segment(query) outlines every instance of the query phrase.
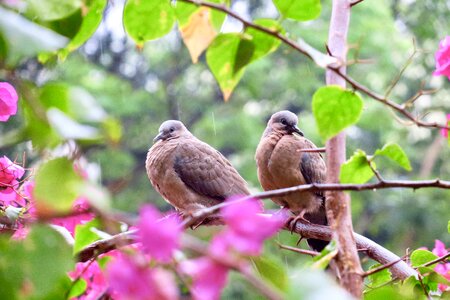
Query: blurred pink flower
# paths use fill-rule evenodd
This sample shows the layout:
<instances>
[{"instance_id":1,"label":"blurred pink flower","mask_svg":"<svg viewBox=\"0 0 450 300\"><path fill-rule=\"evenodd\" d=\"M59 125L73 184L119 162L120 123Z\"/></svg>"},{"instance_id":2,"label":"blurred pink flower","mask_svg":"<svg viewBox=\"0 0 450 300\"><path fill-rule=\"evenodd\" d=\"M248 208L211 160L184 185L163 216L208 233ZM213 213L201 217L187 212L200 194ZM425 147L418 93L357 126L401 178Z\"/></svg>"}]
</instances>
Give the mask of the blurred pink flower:
<instances>
[{"instance_id":1,"label":"blurred pink flower","mask_svg":"<svg viewBox=\"0 0 450 300\"><path fill-rule=\"evenodd\" d=\"M442 75L447 77L450 81L450 36L446 36L439 44L439 48L436 52L435 54L436 64L436 69L433 74L433 75L438 76Z\"/></svg>"},{"instance_id":2,"label":"blurred pink flower","mask_svg":"<svg viewBox=\"0 0 450 300\"><path fill-rule=\"evenodd\" d=\"M154 207L149 205L144 205L140 211L140 217L137 226L138 230L138 240L142 243L144 251L145 252L155 259L162 262L168 262L171 260L173 253L179 246L179 240L182 232L182 228L178 218L176 215L172 215L164 217Z\"/></svg>"},{"instance_id":3,"label":"blurred pink flower","mask_svg":"<svg viewBox=\"0 0 450 300\"><path fill-rule=\"evenodd\" d=\"M226 244L242 253L249 255L260 255L264 240L274 235L284 224L287 216L281 213L270 215L262 215L263 209L259 202L254 199L249 201L237 202L231 205L225 206L222 210L222 215L225 222L228 226L221 234L217 235L213 241L212 248L214 253L223 251ZM237 197L233 197L226 201L234 201Z\"/></svg>"},{"instance_id":4,"label":"blurred pink flower","mask_svg":"<svg viewBox=\"0 0 450 300\"><path fill-rule=\"evenodd\" d=\"M441 135L446 138L448 138L448 129L444 128L442 128L441 131ZM450 126L450 114L447 114L446 118L447 122L446 125L449 126Z\"/></svg>"},{"instance_id":5,"label":"blurred pink flower","mask_svg":"<svg viewBox=\"0 0 450 300\"><path fill-rule=\"evenodd\" d=\"M69 231L73 237L75 233L75 227L78 225L84 224L92 220L95 216L92 212L88 212L89 206L88 202L85 198L81 197L73 202L72 209L75 214L71 216L60 218L56 218L52 219L52 224L61 226L65 228Z\"/></svg>"},{"instance_id":6,"label":"blurred pink flower","mask_svg":"<svg viewBox=\"0 0 450 300\"><path fill-rule=\"evenodd\" d=\"M440 274L445 278L450 281L450 263L448 262L439 262L434 269L436 272ZM436 256L441 257L445 256L448 252L445 245L442 241L438 240L435 240L435 246L432 251ZM440 283L438 286L441 291L444 291L448 289L448 286Z\"/></svg>"},{"instance_id":7,"label":"blurred pink flower","mask_svg":"<svg viewBox=\"0 0 450 300\"><path fill-rule=\"evenodd\" d=\"M172 274L160 269L150 269L146 261L138 261L138 259L144 257L133 257L123 256L117 258L109 263L107 267L107 279L114 299L141 300L165 300L178 299L178 292L176 284Z\"/></svg>"},{"instance_id":8,"label":"blurred pink flower","mask_svg":"<svg viewBox=\"0 0 450 300\"><path fill-rule=\"evenodd\" d=\"M107 282L105 277L97 261L92 262L88 261L86 262L80 262L76 264L75 270L69 273L69 277L73 280L80 278L86 281L86 289L84 293L76 299L83 300L90 300L99 299L105 292L108 288Z\"/></svg>"},{"instance_id":9,"label":"blurred pink flower","mask_svg":"<svg viewBox=\"0 0 450 300\"><path fill-rule=\"evenodd\" d=\"M180 271L192 277L193 281L192 290L193 298L197 300L211 300L220 299L220 295L227 282L228 274L228 268L216 262L207 256L192 260L184 261L180 263Z\"/></svg>"},{"instance_id":10,"label":"blurred pink flower","mask_svg":"<svg viewBox=\"0 0 450 300\"><path fill-rule=\"evenodd\" d=\"M4 122L8 120L11 115L15 115L17 111L17 106L18 96L16 91L12 85L6 82L0 82L0 121Z\"/></svg>"}]
</instances>

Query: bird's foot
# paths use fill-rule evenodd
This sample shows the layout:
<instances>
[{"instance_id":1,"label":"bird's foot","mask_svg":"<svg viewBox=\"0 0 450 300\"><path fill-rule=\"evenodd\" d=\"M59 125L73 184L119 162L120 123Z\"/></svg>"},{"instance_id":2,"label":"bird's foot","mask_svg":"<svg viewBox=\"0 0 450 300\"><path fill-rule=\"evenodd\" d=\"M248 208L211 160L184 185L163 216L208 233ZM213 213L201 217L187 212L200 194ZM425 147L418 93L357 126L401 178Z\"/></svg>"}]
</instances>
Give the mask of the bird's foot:
<instances>
[{"instance_id":1,"label":"bird's foot","mask_svg":"<svg viewBox=\"0 0 450 300\"><path fill-rule=\"evenodd\" d=\"M288 220L291 233L292 234L295 230L296 226L299 221L301 221L304 223L311 223L306 219L304 217L305 211L301 211L299 215L290 217L289 220ZM300 240L296 243L298 244L301 240Z\"/></svg>"}]
</instances>

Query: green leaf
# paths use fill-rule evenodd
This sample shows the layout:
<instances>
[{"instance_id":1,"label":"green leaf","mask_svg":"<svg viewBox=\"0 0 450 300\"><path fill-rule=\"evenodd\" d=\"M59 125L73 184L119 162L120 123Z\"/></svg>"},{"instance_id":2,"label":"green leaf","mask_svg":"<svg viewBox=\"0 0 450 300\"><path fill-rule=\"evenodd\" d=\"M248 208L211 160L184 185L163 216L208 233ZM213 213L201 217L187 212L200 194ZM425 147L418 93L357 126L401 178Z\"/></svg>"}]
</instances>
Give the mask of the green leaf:
<instances>
[{"instance_id":1,"label":"green leaf","mask_svg":"<svg viewBox=\"0 0 450 300\"><path fill-rule=\"evenodd\" d=\"M447 227L448 233L450 233L450 221L449 219Z\"/></svg>"},{"instance_id":2,"label":"green leaf","mask_svg":"<svg viewBox=\"0 0 450 300\"><path fill-rule=\"evenodd\" d=\"M23 59L36 56L39 53L45 51L54 51L63 47L67 44L68 39L58 34L51 30L41 26L12 11L5 9L0 6L0 31L6 43L7 55L7 65L13 66L18 63Z\"/></svg>"},{"instance_id":3,"label":"green leaf","mask_svg":"<svg viewBox=\"0 0 450 300\"><path fill-rule=\"evenodd\" d=\"M385 283L389 282L392 278L391 273L388 268L386 268L382 270L372 274L368 276L369 281L371 286L378 286ZM382 265L378 263L373 265L368 269L370 270L374 269L381 266Z\"/></svg>"},{"instance_id":4,"label":"green leaf","mask_svg":"<svg viewBox=\"0 0 450 300\"><path fill-rule=\"evenodd\" d=\"M243 68L250 63L255 50L255 46L253 42L247 39L244 38L240 40L236 56L236 59L233 68L233 74L237 73Z\"/></svg>"},{"instance_id":5,"label":"green leaf","mask_svg":"<svg viewBox=\"0 0 450 300\"><path fill-rule=\"evenodd\" d=\"M438 258L436 255L431 252L427 250L420 249L416 249L418 250L413 251L410 258L411 259L411 263L413 267L418 267L422 265ZM432 266L428 266L432 268L434 265Z\"/></svg>"},{"instance_id":6,"label":"green leaf","mask_svg":"<svg viewBox=\"0 0 450 300\"><path fill-rule=\"evenodd\" d=\"M27 4L27 13L32 19L36 17L41 20L48 21L62 19L70 15L74 12L81 7L81 0L26 0Z\"/></svg>"},{"instance_id":7,"label":"green leaf","mask_svg":"<svg viewBox=\"0 0 450 300\"><path fill-rule=\"evenodd\" d=\"M320 135L324 141L334 136L344 129L354 124L359 120L363 106L363 102L359 95L351 91L346 90L338 86L325 86L317 90L313 96L312 107L313 113L317 123Z\"/></svg>"},{"instance_id":8,"label":"green leaf","mask_svg":"<svg viewBox=\"0 0 450 300\"><path fill-rule=\"evenodd\" d=\"M81 295L85 292L87 287L87 283L84 279L80 278L72 285L67 298L70 299L76 298L77 297Z\"/></svg>"},{"instance_id":9,"label":"green leaf","mask_svg":"<svg viewBox=\"0 0 450 300\"><path fill-rule=\"evenodd\" d=\"M71 40L65 49L66 51L71 52L77 49L89 39L94 33L100 24L102 19L103 14L107 1L108 0L92 0L89 6L87 13L83 18L82 24L77 33Z\"/></svg>"},{"instance_id":10,"label":"green leaf","mask_svg":"<svg viewBox=\"0 0 450 300\"><path fill-rule=\"evenodd\" d=\"M280 13L283 17L301 21L313 20L319 16L321 11L321 5L320 0L272 0Z\"/></svg>"},{"instance_id":11,"label":"green leaf","mask_svg":"<svg viewBox=\"0 0 450 300\"><path fill-rule=\"evenodd\" d=\"M234 72L236 63L239 59L238 55L240 42L244 38L241 34L233 33L228 33L226 34L219 34L211 44L208 49L206 55L207 63L217 81L222 91L225 101L229 99L233 90L243 75L245 70L242 66L237 72Z\"/></svg>"},{"instance_id":12,"label":"green leaf","mask_svg":"<svg viewBox=\"0 0 450 300\"><path fill-rule=\"evenodd\" d=\"M337 255L338 251L336 246L336 242L337 241L333 240L321 251L321 253L313 258L314 262L311 267L311 269L318 270L324 270L329 264L332 259Z\"/></svg>"},{"instance_id":13,"label":"green leaf","mask_svg":"<svg viewBox=\"0 0 450 300\"><path fill-rule=\"evenodd\" d=\"M246 27L245 34L249 35L252 37L251 41L254 46L254 49L251 58L249 62L252 62L256 60L277 50L282 41L270 35L250 27ZM253 22L256 24L277 32L284 33L284 29L282 27L277 21L270 19L258 19Z\"/></svg>"},{"instance_id":14,"label":"green leaf","mask_svg":"<svg viewBox=\"0 0 450 300\"><path fill-rule=\"evenodd\" d=\"M2 284L0 286L0 299L18 299L20 294L20 299L61 299L67 290L67 284L68 279L67 274L74 266L74 262L70 247L61 235L50 227L45 225L34 225L25 240L19 242L3 239L0 243L0 280ZM59 298L55 298L54 295L59 295Z\"/></svg>"},{"instance_id":15,"label":"green leaf","mask_svg":"<svg viewBox=\"0 0 450 300\"><path fill-rule=\"evenodd\" d=\"M385 145L384 145L382 149L377 149L374 154L374 156L381 155L387 157L398 164L406 170L410 171L412 169L410 163L410 162L407 156L403 150L398 144L394 143L389 143Z\"/></svg>"},{"instance_id":16,"label":"green leaf","mask_svg":"<svg viewBox=\"0 0 450 300\"><path fill-rule=\"evenodd\" d=\"M267 281L271 283L280 290L285 291L288 287L289 280L286 272L282 265L280 264L274 259L266 255L255 258L252 258L252 262L254 263L254 266L261 276L263 278Z\"/></svg>"},{"instance_id":17,"label":"green leaf","mask_svg":"<svg viewBox=\"0 0 450 300\"><path fill-rule=\"evenodd\" d=\"M72 161L66 158L57 158L47 162L38 168L35 178L35 185L34 194L38 207L49 208L63 212L68 211L71 209L73 201L77 198L83 181L79 175L75 173Z\"/></svg>"},{"instance_id":18,"label":"green leaf","mask_svg":"<svg viewBox=\"0 0 450 300\"><path fill-rule=\"evenodd\" d=\"M74 237L75 241L74 244L73 253L75 254L81 250L88 245L100 239L100 238L97 234L92 231L93 228L97 228L100 227L100 220L96 219L91 220L91 221L81 225L77 225L75 229L75 233Z\"/></svg>"},{"instance_id":19,"label":"green leaf","mask_svg":"<svg viewBox=\"0 0 450 300\"><path fill-rule=\"evenodd\" d=\"M138 45L142 46L144 42L160 38L170 32L175 22L175 14L173 9L171 6L170 1L154 0L128 0L125 5L123 19L124 26L126 31L130 36Z\"/></svg>"},{"instance_id":20,"label":"green leaf","mask_svg":"<svg viewBox=\"0 0 450 300\"><path fill-rule=\"evenodd\" d=\"M361 150L357 150L350 159L341 165L340 176L340 183L352 183L361 184L366 182L372 178L374 174L369 165L369 161L365 152ZM371 162L373 168L376 169L376 166L374 162Z\"/></svg>"}]
</instances>

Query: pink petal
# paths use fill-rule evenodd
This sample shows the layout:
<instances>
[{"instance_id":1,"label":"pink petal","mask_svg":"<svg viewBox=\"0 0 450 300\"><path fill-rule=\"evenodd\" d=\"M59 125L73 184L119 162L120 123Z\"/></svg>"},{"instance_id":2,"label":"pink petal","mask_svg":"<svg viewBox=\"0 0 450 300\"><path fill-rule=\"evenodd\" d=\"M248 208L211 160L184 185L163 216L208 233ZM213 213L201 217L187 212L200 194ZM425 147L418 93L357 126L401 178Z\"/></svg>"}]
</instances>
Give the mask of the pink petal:
<instances>
[{"instance_id":1,"label":"pink petal","mask_svg":"<svg viewBox=\"0 0 450 300\"><path fill-rule=\"evenodd\" d=\"M179 246L179 240L182 232L182 228L178 219L175 215L164 217L153 207L149 205L146 205L141 208L139 221L137 225L138 230L138 240L142 243L144 251L153 258L162 262L168 262L171 260L173 253Z\"/></svg>"},{"instance_id":2,"label":"pink petal","mask_svg":"<svg viewBox=\"0 0 450 300\"><path fill-rule=\"evenodd\" d=\"M16 91L12 85L6 82L0 82L0 121L7 121L11 115L15 115L17 111L17 106L18 96Z\"/></svg>"}]
</instances>

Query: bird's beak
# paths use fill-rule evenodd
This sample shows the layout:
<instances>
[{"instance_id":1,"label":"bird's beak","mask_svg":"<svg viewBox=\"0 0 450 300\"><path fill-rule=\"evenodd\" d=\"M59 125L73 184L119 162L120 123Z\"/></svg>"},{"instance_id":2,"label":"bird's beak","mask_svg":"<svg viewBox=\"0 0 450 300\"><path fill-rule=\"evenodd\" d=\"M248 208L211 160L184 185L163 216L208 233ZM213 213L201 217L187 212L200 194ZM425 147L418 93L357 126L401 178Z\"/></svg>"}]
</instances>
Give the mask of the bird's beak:
<instances>
[{"instance_id":1,"label":"bird's beak","mask_svg":"<svg viewBox=\"0 0 450 300\"><path fill-rule=\"evenodd\" d=\"M163 139L163 132L161 132L153 139L153 143L157 143L156 142Z\"/></svg>"},{"instance_id":2,"label":"bird's beak","mask_svg":"<svg viewBox=\"0 0 450 300\"><path fill-rule=\"evenodd\" d=\"M292 131L293 132L294 132L300 135L300 136L304 136L303 132L295 125L294 126L293 125L291 129Z\"/></svg>"}]
</instances>

